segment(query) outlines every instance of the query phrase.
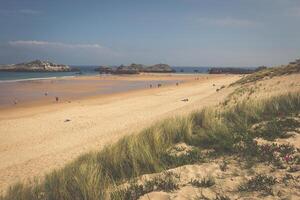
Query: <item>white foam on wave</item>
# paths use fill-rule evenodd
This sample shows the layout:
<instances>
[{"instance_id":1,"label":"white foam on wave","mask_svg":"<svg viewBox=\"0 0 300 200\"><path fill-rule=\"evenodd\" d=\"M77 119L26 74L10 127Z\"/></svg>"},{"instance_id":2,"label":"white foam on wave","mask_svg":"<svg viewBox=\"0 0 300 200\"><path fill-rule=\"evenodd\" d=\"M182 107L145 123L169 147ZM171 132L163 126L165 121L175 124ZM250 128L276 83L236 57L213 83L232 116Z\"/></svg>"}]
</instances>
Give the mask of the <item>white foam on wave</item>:
<instances>
[{"instance_id":1,"label":"white foam on wave","mask_svg":"<svg viewBox=\"0 0 300 200\"><path fill-rule=\"evenodd\" d=\"M75 76L59 76L57 77L47 77L31 78L20 79L8 80L0 80L0 83L4 83L17 82L30 81L45 80L57 79L70 78L77 77Z\"/></svg>"}]
</instances>

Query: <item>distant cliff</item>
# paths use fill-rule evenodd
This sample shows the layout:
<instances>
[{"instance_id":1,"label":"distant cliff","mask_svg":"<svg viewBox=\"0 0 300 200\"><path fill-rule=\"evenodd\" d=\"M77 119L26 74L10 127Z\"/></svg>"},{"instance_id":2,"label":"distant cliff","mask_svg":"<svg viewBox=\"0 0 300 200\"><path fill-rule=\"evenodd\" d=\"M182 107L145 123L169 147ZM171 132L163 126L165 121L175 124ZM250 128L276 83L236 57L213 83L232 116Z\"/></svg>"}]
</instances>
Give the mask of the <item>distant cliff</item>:
<instances>
[{"instance_id":1,"label":"distant cliff","mask_svg":"<svg viewBox=\"0 0 300 200\"><path fill-rule=\"evenodd\" d=\"M35 60L27 63L14 64L10 65L0 65L0 71L15 72L63 72L76 71L74 68L74 70L70 67L66 65L58 64L53 63L48 61Z\"/></svg>"},{"instance_id":2,"label":"distant cliff","mask_svg":"<svg viewBox=\"0 0 300 200\"><path fill-rule=\"evenodd\" d=\"M134 63L128 66L122 65L116 68L114 68L106 66L100 66L100 67L95 69L95 71L99 71L101 73L121 74L139 74L140 72L151 73L170 73L175 72L169 65L165 64L158 64L151 66L147 66L140 64L136 64Z\"/></svg>"}]
</instances>

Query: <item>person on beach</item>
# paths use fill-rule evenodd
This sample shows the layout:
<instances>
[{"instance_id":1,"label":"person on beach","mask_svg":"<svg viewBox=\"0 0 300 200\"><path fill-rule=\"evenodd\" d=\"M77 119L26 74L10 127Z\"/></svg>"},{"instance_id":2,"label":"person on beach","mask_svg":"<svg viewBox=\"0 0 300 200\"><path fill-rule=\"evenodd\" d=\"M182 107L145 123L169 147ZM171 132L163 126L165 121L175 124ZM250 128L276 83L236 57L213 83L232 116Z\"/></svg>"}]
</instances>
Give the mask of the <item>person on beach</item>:
<instances>
[{"instance_id":1,"label":"person on beach","mask_svg":"<svg viewBox=\"0 0 300 200\"><path fill-rule=\"evenodd\" d=\"M48 96L48 92L45 92L45 96Z\"/></svg>"},{"instance_id":2,"label":"person on beach","mask_svg":"<svg viewBox=\"0 0 300 200\"><path fill-rule=\"evenodd\" d=\"M57 97L55 97L57 103L59 100L59 98Z\"/></svg>"}]
</instances>

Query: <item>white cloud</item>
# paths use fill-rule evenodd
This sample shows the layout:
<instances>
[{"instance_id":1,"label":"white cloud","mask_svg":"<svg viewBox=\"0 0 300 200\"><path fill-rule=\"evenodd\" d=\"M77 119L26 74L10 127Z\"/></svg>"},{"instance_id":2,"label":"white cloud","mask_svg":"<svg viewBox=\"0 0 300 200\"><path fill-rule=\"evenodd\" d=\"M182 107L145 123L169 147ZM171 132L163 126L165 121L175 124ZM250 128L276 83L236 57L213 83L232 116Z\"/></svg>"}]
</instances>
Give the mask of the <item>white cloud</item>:
<instances>
[{"instance_id":1,"label":"white cloud","mask_svg":"<svg viewBox=\"0 0 300 200\"><path fill-rule=\"evenodd\" d=\"M36 15L41 14L41 11L34 10L30 9L22 9L18 11L20 14L31 15Z\"/></svg>"},{"instance_id":2,"label":"white cloud","mask_svg":"<svg viewBox=\"0 0 300 200\"><path fill-rule=\"evenodd\" d=\"M99 63L106 64L113 63L117 60L121 60L123 56L122 52L116 51L112 49L106 47L99 44L91 44L73 43L55 42L36 40L18 40L14 41L8 41L6 50L10 50L12 52L17 52L19 57L23 57L18 61L25 60L44 59L58 61L64 63L82 64L91 63ZM13 56L17 53L12 53ZM0 53L0 60L1 58L1 51Z\"/></svg>"},{"instance_id":3,"label":"white cloud","mask_svg":"<svg viewBox=\"0 0 300 200\"><path fill-rule=\"evenodd\" d=\"M27 9L13 10L2 10L4 9L0 10L0 15L5 16L9 16L24 15L38 15L42 13L41 11L31 9Z\"/></svg>"},{"instance_id":4,"label":"white cloud","mask_svg":"<svg viewBox=\"0 0 300 200\"><path fill-rule=\"evenodd\" d=\"M18 40L16 41L9 41L9 45L18 47L43 47L66 48L70 48L74 49L78 48L83 49L99 49L104 48L98 44L70 44L58 42L39 41L35 40Z\"/></svg>"},{"instance_id":5,"label":"white cloud","mask_svg":"<svg viewBox=\"0 0 300 200\"><path fill-rule=\"evenodd\" d=\"M204 24L208 24L213 25L225 27L252 27L257 25L260 24L256 22L251 20L243 19L239 19L230 17L226 17L224 18L199 18L197 21Z\"/></svg>"}]
</instances>

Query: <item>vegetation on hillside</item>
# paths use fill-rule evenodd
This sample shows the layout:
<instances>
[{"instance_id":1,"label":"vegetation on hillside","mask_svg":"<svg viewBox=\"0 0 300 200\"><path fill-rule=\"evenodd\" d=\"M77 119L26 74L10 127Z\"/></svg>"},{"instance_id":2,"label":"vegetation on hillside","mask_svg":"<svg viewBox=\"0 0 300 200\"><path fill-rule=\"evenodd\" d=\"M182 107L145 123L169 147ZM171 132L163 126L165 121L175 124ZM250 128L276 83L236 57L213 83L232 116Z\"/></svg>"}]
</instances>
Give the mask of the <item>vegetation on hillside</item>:
<instances>
[{"instance_id":1,"label":"vegetation on hillside","mask_svg":"<svg viewBox=\"0 0 300 200\"><path fill-rule=\"evenodd\" d=\"M273 67L264 69L252 74L246 76L232 84L232 85L243 84L249 83L265 79L266 78L273 78L271 77L286 75L296 73L300 73L300 64L288 64L290 65L286 65L278 67Z\"/></svg>"}]
</instances>

